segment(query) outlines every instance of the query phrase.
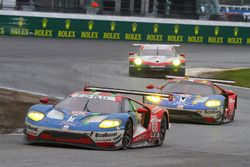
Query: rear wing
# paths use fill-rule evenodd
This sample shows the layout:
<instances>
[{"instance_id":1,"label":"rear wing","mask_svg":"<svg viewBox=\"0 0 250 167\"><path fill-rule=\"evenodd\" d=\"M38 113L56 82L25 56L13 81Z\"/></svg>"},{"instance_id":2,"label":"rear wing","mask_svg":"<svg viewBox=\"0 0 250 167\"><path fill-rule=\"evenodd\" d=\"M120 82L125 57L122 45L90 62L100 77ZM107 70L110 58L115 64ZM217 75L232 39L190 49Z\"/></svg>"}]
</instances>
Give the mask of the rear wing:
<instances>
[{"instance_id":1,"label":"rear wing","mask_svg":"<svg viewBox=\"0 0 250 167\"><path fill-rule=\"evenodd\" d=\"M117 93L126 94L135 95L144 96L142 97L147 96L157 96L163 98L169 98L169 95L167 94L156 93L152 92L140 91L135 90L119 89L113 88L97 87L89 86L84 88L85 91L93 91L102 92Z\"/></svg>"},{"instance_id":2,"label":"rear wing","mask_svg":"<svg viewBox=\"0 0 250 167\"><path fill-rule=\"evenodd\" d=\"M176 45L172 44L174 45L166 44L132 44L132 46L148 47L159 47L163 48L176 47L180 47L180 45Z\"/></svg>"},{"instance_id":3,"label":"rear wing","mask_svg":"<svg viewBox=\"0 0 250 167\"><path fill-rule=\"evenodd\" d=\"M222 80L212 79L197 77L188 77L172 76L166 75L166 79L185 79L189 81L198 80L209 81L215 83L223 84L227 84L231 85L235 84L235 81L229 80Z\"/></svg>"}]
</instances>

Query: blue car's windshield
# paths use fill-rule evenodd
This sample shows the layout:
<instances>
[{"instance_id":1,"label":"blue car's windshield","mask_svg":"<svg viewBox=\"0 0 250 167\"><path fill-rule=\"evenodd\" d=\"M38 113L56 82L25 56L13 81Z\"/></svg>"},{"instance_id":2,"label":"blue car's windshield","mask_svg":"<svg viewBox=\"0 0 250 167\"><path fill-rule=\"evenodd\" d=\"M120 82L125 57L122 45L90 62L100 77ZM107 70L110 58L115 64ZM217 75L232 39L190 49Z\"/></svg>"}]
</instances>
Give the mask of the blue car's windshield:
<instances>
[{"instance_id":1,"label":"blue car's windshield","mask_svg":"<svg viewBox=\"0 0 250 167\"><path fill-rule=\"evenodd\" d=\"M118 102L109 100L97 99L90 98L84 97L68 97L56 105L55 108L58 108L67 109L71 111L80 111L93 112L105 114L111 113L115 113L120 112L121 108L121 104Z\"/></svg>"},{"instance_id":2,"label":"blue car's windshield","mask_svg":"<svg viewBox=\"0 0 250 167\"><path fill-rule=\"evenodd\" d=\"M188 81L182 81L180 82L170 82L166 84L167 85L163 87L162 92L167 93L174 93L187 94L191 94L205 96L209 96L215 94L215 93L212 87L208 86L209 85L200 84Z\"/></svg>"}]
</instances>

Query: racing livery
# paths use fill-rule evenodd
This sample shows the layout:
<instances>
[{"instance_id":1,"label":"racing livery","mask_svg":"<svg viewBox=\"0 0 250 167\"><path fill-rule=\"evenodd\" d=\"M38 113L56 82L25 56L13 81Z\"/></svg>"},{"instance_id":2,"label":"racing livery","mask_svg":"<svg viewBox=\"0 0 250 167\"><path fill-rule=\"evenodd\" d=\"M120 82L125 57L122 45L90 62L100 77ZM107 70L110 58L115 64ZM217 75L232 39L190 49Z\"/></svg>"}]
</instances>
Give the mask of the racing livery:
<instances>
[{"instance_id":1,"label":"racing livery","mask_svg":"<svg viewBox=\"0 0 250 167\"><path fill-rule=\"evenodd\" d=\"M178 54L175 49L175 47L179 47L179 45L170 45L148 44L134 44L134 46L138 46L140 47L137 53L131 52L129 54L129 75L132 76L139 75L143 75L143 76L152 74L152 76L164 76L167 74L184 76L185 74L185 67L186 61L185 57L187 57L183 54Z\"/></svg>"},{"instance_id":2,"label":"racing livery","mask_svg":"<svg viewBox=\"0 0 250 167\"><path fill-rule=\"evenodd\" d=\"M170 116L170 120L187 121L205 123L217 124L221 124L225 122L229 122L234 120L235 115L235 111L237 107L237 97L236 93L230 90L223 89L215 83L234 83L230 81L215 80L196 78L172 77L168 77L173 79L170 79L164 86L156 87L152 84L147 86L148 89L152 89L152 91L157 92L165 93L169 94L169 98L152 97L150 96L146 97L146 103L151 104L156 104L163 107L167 108L169 112Z\"/></svg>"},{"instance_id":3,"label":"racing livery","mask_svg":"<svg viewBox=\"0 0 250 167\"><path fill-rule=\"evenodd\" d=\"M120 92L124 94L149 95L152 93L115 89L91 87L87 87L84 91L75 92L57 104L55 105L48 104L48 98L44 98L40 99L41 102L47 104L39 104L32 106L29 110L25 119L24 138L27 143L55 143L82 146L87 148L98 149L111 150L133 148L149 146L159 146L163 144L166 131L169 127L169 115L167 110L153 105L147 105L120 94L114 94ZM165 95L157 94L162 97L169 97Z\"/></svg>"}]
</instances>

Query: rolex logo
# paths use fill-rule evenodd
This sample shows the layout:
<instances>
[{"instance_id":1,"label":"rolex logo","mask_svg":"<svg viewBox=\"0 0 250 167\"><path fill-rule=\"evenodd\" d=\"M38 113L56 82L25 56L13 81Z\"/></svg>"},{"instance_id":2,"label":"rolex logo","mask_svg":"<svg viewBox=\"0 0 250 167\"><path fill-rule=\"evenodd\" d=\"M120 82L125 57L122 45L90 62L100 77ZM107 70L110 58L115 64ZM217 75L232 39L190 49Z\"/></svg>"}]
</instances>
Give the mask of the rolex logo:
<instances>
[{"instance_id":1,"label":"rolex logo","mask_svg":"<svg viewBox=\"0 0 250 167\"><path fill-rule=\"evenodd\" d=\"M89 21L88 23L88 27L89 31L92 31L94 27L94 22L93 21Z\"/></svg>"},{"instance_id":2,"label":"rolex logo","mask_svg":"<svg viewBox=\"0 0 250 167\"><path fill-rule=\"evenodd\" d=\"M219 34L220 28L218 26L214 28L214 32L215 36L218 36Z\"/></svg>"},{"instance_id":3,"label":"rolex logo","mask_svg":"<svg viewBox=\"0 0 250 167\"><path fill-rule=\"evenodd\" d=\"M194 34L197 35L199 34L200 27L198 25L194 27Z\"/></svg>"},{"instance_id":4,"label":"rolex logo","mask_svg":"<svg viewBox=\"0 0 250 167\"><path fill-rule=\"evenodd\" d=\"M65 22L65 28L68 30L70 28L71 22L68 18Z\"/></svg>"},{"instance_id":5,"label":"rolex logo","mask_svg":"<svg viewBox=\"0 0 250 167\"><path fill-rule=\"evenodd\" d=\"M175 25L174 28L174 33L177 34L179 33L180 29L179 25Z\"/></svg>"},{"instance_id":6,"label":"rolex logo","mask_svg":"<svg viewBox=\"0 0 250 167\"><path fill-rule=\"evenodd\" d=\"M159 26L158 24L154 24L153 28L153 32L156 33L158 32Z\"/></svg>"},{"instance_id":7,"label":"rolex logo","mask_svg":"<svg viewBox=\"0 0 250 167\"><path fill-rule=\"evenodd\" d=\"M234 30L234 35L235 37L238 36L239 32L239 28L237 27L235 27Z\"/></svg>"},{"instance_id":8,"label":"rolex logo","mask_svg":"<svg viewBox=\"0 0 250 167\"><path fill-rule=\"evenodd\" d=\"M22 27L24 23L24 18L22 17L20 17L18 23L19 27Z\"/></svg>"},{"instance_id":9,"label":"rolex logo","mask_svg":"<svg viewBox=\"0 0 250 167\"><path fill-rule=\"evenodd\" d=\"M47 27L48 20L49 19L45 18L42 20L42 27L45 28Z\"/></svg>"},{"instance_id":10,"label":"rolex logo","mask_svg":"<svg viewBox=\"0 0 250 167\"><path fill-rule=\"evenodd\" d=\"M137 30L137 25L138 24L134 23L132 25L132 32L136 32Z\"/></svg>"},{"instance_id":11,"label":"rolex logo","mask_svg":"<svg viewBox=\"0 0 250 167\"><path fill-rule=\"evenodd\" d=\"M115 32L116 24L115 22L111 22L110 27L111 25L111 29L112 33L114 30Z\"/></svg>"}]
</instances>

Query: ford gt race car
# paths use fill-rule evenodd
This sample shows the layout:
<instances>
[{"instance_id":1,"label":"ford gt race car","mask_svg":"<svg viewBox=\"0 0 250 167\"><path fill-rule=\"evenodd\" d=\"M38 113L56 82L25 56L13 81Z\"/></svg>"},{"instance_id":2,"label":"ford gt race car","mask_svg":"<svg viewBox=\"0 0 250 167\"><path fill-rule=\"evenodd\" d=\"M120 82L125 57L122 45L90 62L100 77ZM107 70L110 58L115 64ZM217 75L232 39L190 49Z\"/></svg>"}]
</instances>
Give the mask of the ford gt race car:
<instances>
[{"instance_id":1,"label":"ford gt race car","mask_svg":"<svg viewBox=\"0 0 250 167\"><path fill-rule=\"evenodd\" d=\"M170 114L170 120L187 121L216 124L221 124L225 122L229 122L234 120L235 115L235 111L237 107L237 97L236 93L230 90L223 89L215 83L224 83L231 84L235 82L233 81L212 80L206 79L196 78L192 78L176 77L172 76L170 80L163 86L157 87L151 84L146 87L149 89L151 89L155 92L157 92L169 94L169 98L161 98L156 96L150 96L146 97L146 103L158 105L167 108Z\"/></svg>"},{"instance_id":2,"label":"ford gt race car","mask_svg":"<svg viewBox=\"0 0 250 167\"><path fill-rule=\"evenodd\" d=\"M48 104L48 98L42 98L40 101L47 104L40 104L32 106L29 110L25 119L24 138L27 143L55 143L82 146L88 148L110 150L133 148L151 146L159 146L163 144L166 131L169 127L169 116L168 111L157 106L144 104L123 95L115 94L117 93L139 95L152 95L152 93L125 90L121 89L115 89L92 87L88 87L83 91L75 92L57 104L55 105ZM156 94L167 99L168 95L167 95Z\"/></svg>"},{"instance_id":3,"label":"ford gt race car","mask_svg":"<svg viewBox=\"0 0 250 167\"><path fill-rule=\"evenodd\" d=\"M184 76L185 74L185 67L186 61L185 57L187 57L183 54L179 54L176 52L175 47L179 47L179 45L170 45L148 44L134 44L134 46L138 46L140 47L138 51L136 53L132 52L129 53L129 74L130 76L134 76L138 75L147 76L151 74L151 76L155 77L156 76L164 76L164 78L166 74Z\"/></svg>"}]
</instances>

